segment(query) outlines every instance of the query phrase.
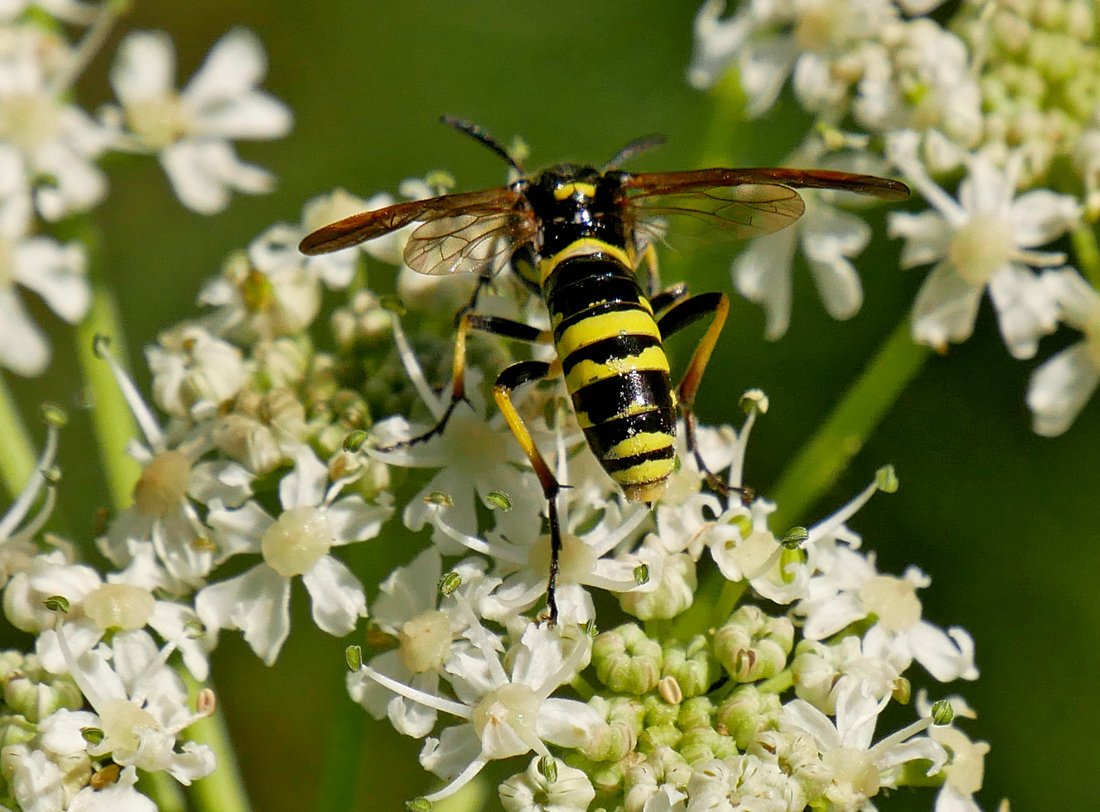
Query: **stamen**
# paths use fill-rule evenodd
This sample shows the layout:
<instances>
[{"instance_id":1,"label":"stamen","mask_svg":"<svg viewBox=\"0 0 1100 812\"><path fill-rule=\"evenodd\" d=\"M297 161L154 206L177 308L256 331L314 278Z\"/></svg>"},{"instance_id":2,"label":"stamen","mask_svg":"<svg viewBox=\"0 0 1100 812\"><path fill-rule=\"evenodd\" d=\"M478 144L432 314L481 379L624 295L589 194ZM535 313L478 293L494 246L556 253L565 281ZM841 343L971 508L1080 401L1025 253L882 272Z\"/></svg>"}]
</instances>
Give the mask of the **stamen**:
<instances>
[{"instance_id":1,"label":"stamen","mask_svg":"<svg viewBox=\"0 0 1100 812\"><path fill-rule=\"evenodd\" d=\"M447 713L467 721L472 718L472 709L465 705L417 689L382 674L367 666L362 666L361 672L382 686L405 698L424 706Z\"/></svg>"},{"instance_id":2,"label":"stamen","mask_svg":"<svg viewBox=\"0 0 1100 812\"><path fill-rule=\"evenodd\" d=\"M443 402L432 390L401 326L400 319L397 313L392 313L393 335L402 364L422 401L428 408L437 421L442 420L446 410L446 406Z\"/></svg>"},{"instance_id":3,"label":"stamen","mask_svg":"<svg viewBox=\"0 0 1100 812\"><path fill-rule=\"evenodd\" d=\"M36 475L31 477L26 486L0 520L0 539L6 539L12 536L43 488L48 485L48 480L41 474L53 465L56 454L59 428L52 424L47 424L47 436L36 467ZM49 506L52 510L52 501Z\"/></svg>"},{"instance_id":4,"label":"stamen","mask_svg":"<svg viewBox=\"0 0 1100 812\"><path fill-rule=\"evenodd\" d=\"M122 394L149 445L156 450L162 450L164 445L163 433L155 417L142 398L137 387L108 348L109 340L101 335L94 338L94 347L96 355L107 362Z\"/></svg>"}]
</instances>

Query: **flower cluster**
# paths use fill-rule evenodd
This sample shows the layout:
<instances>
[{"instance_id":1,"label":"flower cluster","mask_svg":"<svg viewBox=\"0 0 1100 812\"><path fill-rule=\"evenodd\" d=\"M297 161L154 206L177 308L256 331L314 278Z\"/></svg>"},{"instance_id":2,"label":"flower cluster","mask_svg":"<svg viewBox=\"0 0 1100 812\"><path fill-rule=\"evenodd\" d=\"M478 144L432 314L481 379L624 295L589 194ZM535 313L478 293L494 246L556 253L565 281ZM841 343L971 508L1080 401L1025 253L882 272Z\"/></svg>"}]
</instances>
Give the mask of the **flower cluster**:
<instances>
[{"instance_id":1,"label":"flower cluster","mask_svg":"<svg viewBox=\"0 0 1100 812\"><path fill-rule=\"evenodd\" d=\"M744 0L725 19L726 0L706 0L695 21L695 55L688 79L697 87L708 87L735 68L750 117L771 110L788 80L795 99L814 119L808 135L789 160L797 166L830 161L838 168L872 168L901 174L930 208L921 212L894 212L889 217L889 234L902 239L899 267L932 266L912 306L912 339L942 352L972 335L981 299L988 293L1004 342L1014 358L1033 359L1043 338L1063 324L1081 333L1083 341L1057 353L1033 372L1027 395L1035 432L1052 436L1066 431L1100 383L1099 329L1095 313L1100 279L1094 224L1100 213L1100 36L1092 4L1080 1L989 3L965 0L945 14L937 0L798 0L791 2ZM811 195L800 229L758 239L733 265L733 279L742 294L766 308L768 338L781 337L789 324L791 272L797 238L828 313L839 320L856 314L862 302L860 282L851 261L870 241L867 224L837 206L836 194ZM1073 238L1074 255L1051 245L1068 234ZM958 187L954 197L941 183Z\"/></svg>"},{"instance_id":2,"label":"flower cluster","mask_svg":"<svg viewBox=\"0 0 1100 812\"><path fill-rule=\"evenodd\" d=\"M21 805L28 791L79 757L84 771L63 786L67 803L107 769L119 769L111 791L133 795L133 770L163 770L185 783L214 768L209 749L174 737L212 702L189 707L177 676L182 668L201 681L220 634L236 629L263 662L274 664L290 631L291 583L301 577L317 627L338 637L366 627L365 642L349 648L348 692L365 710L424 742L420 762L445 782L424 804L455 794L491 761L522 758L526 767L500 785L501 802L509 809L701 810L751 797L760 809L862 808L888 787L932 783L959 809L973 809L985 747L948 723L965 712L963 700L919 701L902 726L882 733L882 714L909 703L914 662L937 682L977 678L970 636L924 621L917 592L930 581L914 567L899 577L880 573L848 522L872 493L897 487L890 468L848 505L809 528L771 529L772 503L711 492L689 453L654 510L628 502L588 450L560 384L524 388L520 407L564 488L556 500L562 539L555 625L542 618L550 551L547 500L502 416L486 407L485 383L516 351L496 336L470 335L465 395L442 431L403 445L436 424L449 406L436 387L451 373L452 314L477 294L478 309L538 323L538 300L504 274L485 287L475 278L425 279L400 270L397 296L379 296L366 282L373 266L400 260L401 240L308 259L293 249L313 225L393 198L362 200L337 192L308 203L299 222L276 224L226 260L222 273L201 289L199 317L166 330L148 351L154 410L101 341L96 349L113 370L142 434L130 446L142 468L130 506L107 521L97 546L116 569L104 577L76 560L67 544L37 537L50 500L30 516L50 478L39 479L3 520L4 607L10 621L37 636L35 652L12 668L59 697L45 712L13 711L22 732L19 770L5 773L6 797ZM430 534L430 545L382 581L368 611L367 589L341 557L341 546L410 530ZM699 452L737 495L751 428L768 407L763 392L745 394L743 426L698 429ZM343 300L322 320L325 288ZM407 195L431 194L426 182L408 182ZM54 443L39 466L49 473ZM78 732L59 743L54 729Z\"/></svg>"},{"instance_id":3,"label":"flower cluster","mask_svg":"<svg viewBox=\"0 0 1100 812\"><path fill-rule=\"evenodd\" d=\"M93 6L69 0L41 2L43 12L27 10L28 2L6 2L0 12L0 365L21 375L39 375L49 364L50 349L42 330L35 324L17 288L22 287L42 298L51 310L70 324L82 319L90 305L87 246L79 241L62 242L53 235L57 223L82 215L101 204L107 192L107 179L98 162L110 153L157 154L182 204L205 214L225 208L231 189L258 194L272 187L270 174L235 157L232 140L279 138L289 130L291 116L286 106L256 88L266 71L263 50L254 36L243 30L232 31L216 44L202 67L181 92L174 88L172 42L161 32L134 32L123 38L110 79L120 105L107 105L93 115L73 101L74 83L105 40L125 4L111 0Z\"/></svg>"},{"instance_id":4,"label":"flower cluster","mask_svg":"<svg viewBox=\"0 0 1100 812\"><path fill-rule=\"evenodd\" d=\"M404 513L406 524L432 523L434 545L388 577L374 606L368 640L376 653L364 664L360 648L352 648L348 690L373 716L388 718L400 733L425 739L420 762L448 783L422 800L426 805L455 793L491 760L530 756L528 767L499 786L506 810L698 810L745 805L766 810L862 809L885 788L930 781L939 785L942 809L974 810L985 746L953 727L933 727L970 712L959 697L933 705L921 698L914 722L876 737L876 727L888 707L909 702L914 661L938 682L977 678L971 638L960 627L943 630L923 619L917 590L930 582L916 567L899 577L880 573L847 522L874 492L897 487L889 467L852 502L810 528L794 528L779 539L767 525L775 506L764 499L732 504L702 488L700 472L686 462L653 514L627 504L582 448L566 412L558 412L560 423L541 427L545 443L557 449L559 477L572 484L558 499L564 533L556 628L538 623L548 561L545 500L515 472L504 490L481 492L494 528L483 535L460 531L452 522L470 520L479 482L508 482L491 473L503 461L472 458L466 445L473 431L484 448L494 420L447 430L417 462L411 454L392 463L444 467ZM729 427L701 431L701 453L738 488L749 431L768 401L753 391L743 400L749 417L739 432ZM601 593L617 600L623 618L617 622ZM612 628L596 633L595 605ZM450 493L435 489L444 483L467 483Z\"/></svg>"},{"instance_id":5,"label":"flower cluster","mask_svg":"<svg viewBox=\"0 0 1100 812\"><path fill-rule=\"evenodd\" d=\"M129 504L103 520L95 545L111 567L103 574L80 560L73 543L41 531L54 503L59 412L47 409L48 436L35 476L0 520L0 580L5 618L34 637L34 651L1 653L0 806L37 812L156 808L136 787L139 771L190 783L216 769L212 748L179 735L215 710L211 690L190 698L184 678L204 681L219 637L237 631L260 660L273 666L290 634L292 584L300 577L315 626L336 638L361 633L348 651L347 691L366 711L423 742L419 762L443 783L412 806L422 808L457 793L493 761L522 762L498 790L507 810L687 812L726 808L863 810L895 786L936 786L938 809L973 811L986 748L952 723L973 714L960 696L933 699L911 684L977 679L972 639L961 627L941 628L924 619L918 592L930 579L913 566L901 575L881 574L849 523L868 498L898 486L889 466L849 503L807 529L770 526L776 505L743 486L748 436L769 403L759 390L745 393L741 426L697 427L695 456L682 447L665 495L654 509L628 501L590 453L560 380L519 390L515 404L564 489L549 503L505 418L488 407L487 382L514 359L543 358L549 347L516 348L497 335L466 337L463 400L449 398L455 313L466 308L547 328L540 299L511 276L426 278L401 264L408 231L313 259L296 251L300 239L321 224L395 200L337 191L308 202L296 222L275 224L231 257L198 294L199 316L165 330L146 352L152 397L145 399L104 338L96 343L139 427L129 449L141 468ZM73 12L87 37L75 50L20 11L9 21L12 61L27 47L34 57L14 72L39 108L21 124L55 125L66 168L82 172L47 182L49 130L11 141L11 205L49 221L93 206L104 188L95 160L109 149L157 154L184 205L210 213L225 205L230 190L263 191L270 177L235 158L229 139L274 137L290 123L284 107L256 88L265 68L258 45L243 31L226 35L182 93L173 91L171 46L162 35L141 32L124 39L110 80L120 101L93 118L59 100L113 18L113 10L51 0L44 9ZM972 173L957 205L926 175L921 135L908 128L890 140L891 158L938 208L923 219L898 220L914 263L941 261L948 284L971 284L971 300L1003 273L1016 279L1053 258L1036 249L1070 226L1079 209L1052 193L1014 194L1035 163L979 151L960 159ZM824 114L844 105L873 59L875 26L906 25L890 7L868 1L837 43L804 60L795 47L830 21L788 36L774 8L765 22L734 17L735 38L757 43L754 112L764 111L791 70L808 107ZM866 228L825 200L816 201L799 235L838 314L858 307L858 287L835 288L867 239ZM343 557L346 545L423 531L424 548L372 589ZM1011 219L1012 245L977 268L958 259L966 249L982 254L982 240L954 236L940 254L920 243L926 231L977 223L994 233L1003 223ZM1015 353L1033 352L1035 324L1066 318L1022 304L1002 317L1002 329ZM554 527L561 541L554 618L543 615ZM1053 298L1071 300L1081 278L1066 270L1039 280ZM409 200L437 194L448 180L439 173L403 184L398 193ZM367 278L378 265L400 267L396 294L379 295ZM30 237L10 255L66 253L47 237ZM752 275L764 297L770 288L767 248L757 245ZM0 124L18 112L0 80ZM1086 325L1096 314L1079 305L1072 323ZM699 30L721 28L710 5ZM778 52L789 55L786 68L763 64ZM771 328L780 333L786 314L774 307ZM932 319L952 341L959 327ZM1040 210L1030 231L1014 222ZM992 202L986 174L1000 178Z\"/></svg>"}]
</instances>

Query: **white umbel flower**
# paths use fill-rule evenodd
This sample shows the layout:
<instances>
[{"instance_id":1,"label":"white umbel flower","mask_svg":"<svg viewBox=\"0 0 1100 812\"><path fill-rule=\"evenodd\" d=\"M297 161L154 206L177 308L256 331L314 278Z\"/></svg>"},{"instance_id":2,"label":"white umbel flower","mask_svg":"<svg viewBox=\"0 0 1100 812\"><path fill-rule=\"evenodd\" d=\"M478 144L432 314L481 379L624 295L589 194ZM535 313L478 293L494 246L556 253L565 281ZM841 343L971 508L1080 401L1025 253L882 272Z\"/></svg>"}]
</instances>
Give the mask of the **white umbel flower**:
<instances>
[{"instance_id":1,"label":"white umbel flower","mask_svg":"<svg viewBox=\"0 0 1100 812\"><path fill-rule=\"evenodd\" d=\"M64 41L56 34L34 25L0 27L0 139L18 152L26 178L32 183L35 206L45 219L55 221L69 214L89 209L104 197L107 187L105 177L94 161L114 144L114 134L94 121L80 108L65 102L65 95L58 86L75 57Z\"/></svg>"},{"instance_id":2,"label":"white umbel flower","mask_svg":"<svg viewBox=\"0 0 1100 812\"><path fill-rule=\"evenodd\" d=\"M34 322L17 290L17 285L34 292L59 316L69 323L79 322L90 306L91 292L85 273L85 255L77 244L62 245L51 238L30 234L32 214L23 163L16 149L9 144L0 142L0 365L24 376L38 375L45 371L50 359L50 348L44 334Z\"/></svg>"},{"instance_id":3,"label":"white umbel flower","mask_svg":"<svg viewBox=\"0 0 1100 812\"><path fill-rule=\"evenodd\" d=\"M126 123L135 149L157 153L177 196L185 206L204 214L213 214L227 207L231 190L258 194L270 190L274 179L267 171L238 159L230 142L237 139L273 139L285 135L291 127L291 113L284 104L256 88L266 72L266 59L257 37L243 29L234 29L215 44L200 69L181 92L174 89L174 54L170 38L162 32L133 32L121 44L109 79L123 107L107 111L119 124Z\"/></svg>"},{"instance_id":4,"label":"white umbel flower","mask_svg":"<svg viewBox=\"0 0 1100 812\"><path fill-rule=\"evenodd\" d=\"M893 213L888 224L892 235L905 239L901 260L903 268L935 263L913 303L913 340L944 351L949 343L964 341L971 335L982 294L987 288L996 311L1002 336L1013 357L1028 358L1035 354L1039 338L1056 329L1058 306L1031 268L1063 264L1066 258L1060 253L1035 250L1072 229L1080 219L1080 206L1072 197L1047 190L1033 190L1016 197L1021 157L1013 154L1004 168L998 168L984 152L969 157L967 176L960 185L958 201L952 198L929 177L917 156L919 136L913 131L903 131L890 139L889 157L934 209L917 214Z\"/></svg>"},{"instance_id":5,"label":"white umbel flower","mask_svg":"<svg viewBox=\"0 0 1100 812\"><path fill-rule=\"evenodd\" d=\"M1041 281L1051 292L1058 305L1062 321L1083 332L1082 340L1059 352L1045 362L1032 373L1027 395L1027 404L1033 415L1033 429L1042 436L1058 436L1067 430L1100 384L1100 295L1074 270L1066 268L1044 273Z\"/></svg>"},{"instance_id":6,"label":"white umbel flower","mask_svg":"<svg viewBox=\"0 0 1100 812\"><path fill-rule=\"evenodd\" d=\"M239 553L260 553L264 560L240 576L203 588L196 597L195 608L202 621L211 629L242 629L246 641L269 666L275 662L290 629L289 603L292 578L300 576L312 600L312 617L319 629L338 637L352 632L359 618L367 615L363 586L347 566L328 553L332 548L375 537L390 512L389 502L369 506L358 494L337 499L341 483L327 487L328 468L305 446L295 456L295 468L280 481L281 515L272 517L251 499L237 510L212 510L207 520L218 535L222 561Z\"/></svg>"},{"instance_id":7,"label":"white umbel flower","mask_svg":"<svg viewBox=\"0 0 1100 812\"><path fill-rule=\"evenodd\" d=\"M396 693L466 721L444 729L439 739L429 738L421 754L421 765L450 781L443 789L424 797L433 802L452 795L474 778L489 761L523 755L532 751L543 757L551 756L547 743L569 748L580 748L590 741L607 724L595 709L581 702L553 697L554 690L572 679L589 654L590 642L587 637L573 641L569 652L559 631L530 623L508 662L510 675L490 639L478 643L480 657L466 658L471 668L453 678L463 678L462 703L420 691L365 668L363 673ZM479 625L472 630L485 632Z\"/></svg>"}]
</instances>

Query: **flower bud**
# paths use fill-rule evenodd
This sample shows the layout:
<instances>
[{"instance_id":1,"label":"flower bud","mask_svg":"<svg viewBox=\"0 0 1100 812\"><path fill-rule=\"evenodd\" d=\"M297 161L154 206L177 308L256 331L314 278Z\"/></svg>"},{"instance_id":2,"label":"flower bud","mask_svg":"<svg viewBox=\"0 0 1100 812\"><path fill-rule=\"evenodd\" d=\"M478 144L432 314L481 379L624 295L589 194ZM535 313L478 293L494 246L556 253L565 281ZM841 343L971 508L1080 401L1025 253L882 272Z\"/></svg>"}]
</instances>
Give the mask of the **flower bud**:
<instances>
[{"instance_id":1,"label":"flower bud","mask_svg":"<svg viewBox=\"0 0 1100 812\"><path fill-rule=\"evenodd\" d=\"M646 637L641 628L634 624L624 624L616 629L600 634L593 643L593 661L598 679L614 692L636 695L642 695L653 689L660 678L663 658L660 645Z\"/></svg>"},{"instance_id":2,"label":"flower bud","mask_svg":"<svg viewBox=\"0 0 1100 812\"><path fill-rule=\"evenodd\" d=\"M687 731L702 727L713 728L714 706L709 698L701 696L688 699L680 705L677 725L682 731Z\"/></svg>"},{"instance_id":3,"label":"flower bud","mask_svg":"<svg viewBox=\"0 0 1100 812\"><path fill-rule=\"evenodd\" d=\"M637 743L638 735L642 728L643 706L635 700L621 697L609 700L596 695L588 704L597 710L607 721L607 725L582 747L581 752L592 761L601 762L619 761L634 750Z\"/></svg>"},{"instance_id":4,"label":"flower bud","mask_svg":"<svg viewBox=\"0 0 1100 812\"><path fill-rule=\"evenodd\" d=\"M679 717L679 708L675 705L668 703L658 696L649 695L644 699L645 713L644 723L646 727L656 725L675 724Z\"/></svg>"},{"instance_id":5,"label":"flower bud","mask_svg":"<svg viewBox=\"0 0 1100 812\"><path fill-rule=\"evenodd\" d=\"M715 634L713 642L715 656L734 680L740 682L750 682L775 676L785 667L788 655L793 647L794 631L792 622L785 617L771 618L756 606L741 606Z\"/></svg>"},{"instance_id":6,"label":"flower bud","mask_svg":"<svg viewBox=\"0 0 1100 812\"><path fill-rule=\"evenodd\" d=\"M664 648L664 658L663 675L675 678L683 697L693 697L705 694L721 675L721 669L711 652L705 637L700 634L685 643L678 641L667 643Z\"/></svg>"},{"instance_id":7,"label":"flower bud","mask_svg":"<svg viewBox=\"0 0 1100 812\"><path fill-rule=\"evenodd\" d=\"M0 750L12 746L26 743L34 739L37 733L37 727L22 716L17 714L7 714L0 717Z\"/></svg>"},{"instance_id":8,"label":"flower bud","mask_svg":"<svg viewBox=\"0 0 1100 812\"><path fill-rule=\"evenodd\" d=\"M677 749L681 753L688 764L694 766L712 759L722 759L738 755L736 745L731 737L721 735L712 728L702 727L686 732L683 736Z\"/></svg>"},{"instance_id":9,"label":"flower bud","mask_svg":"<svg viewBox=\"0 0 1100 812\"><path fill-rule=\"evenodd\" d=\"M778 718L781 706L778 694L759 690L756 685L743 685L736 688L717 710L716 719L719 730L723 730L733 738L739 750L746 751L759 732L773 726Z\"/></svg>"},{"instance_id":10,"label":"flower bud","mask_svg":"<svg viewBox=\"0 0 1100 812\"><path fill-rule=\"evenodd\" d=\"M68 676L54 676L43 670L34 656L26 656L23 669L8 672L2 680L4 705L12 712L35 724L60 709L77 710L83 705L83 698L79 690Z\"/></svg>"}]
</instances>

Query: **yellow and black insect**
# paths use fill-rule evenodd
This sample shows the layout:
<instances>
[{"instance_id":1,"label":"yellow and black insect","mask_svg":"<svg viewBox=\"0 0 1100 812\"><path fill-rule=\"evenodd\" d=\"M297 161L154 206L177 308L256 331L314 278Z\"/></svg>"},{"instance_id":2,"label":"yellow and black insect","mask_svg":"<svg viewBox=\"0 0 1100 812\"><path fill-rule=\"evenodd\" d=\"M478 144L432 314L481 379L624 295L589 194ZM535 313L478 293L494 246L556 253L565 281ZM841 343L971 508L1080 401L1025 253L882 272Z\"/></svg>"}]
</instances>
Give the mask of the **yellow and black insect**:
<instances>
[{"instance_id":1,"label":"yellow and black insect","mask_svg":"<svg viewBox=\"0 0 1100 812\"><path fill-rule=\"evenodd\" d=\"M445 117L444 122L469 135L503 158L521 177L507 186L408 202L351 216L308 235L299 246L304 254L318 254L346 248L418 222L407 243L403 259L412 269L428 275L477 272L487 279L510 261L519 279L544 300L550 315L551 330L466 310L458 322L451 403L437 427L405 444L421 441L442 431L457 404L464 399L465 341L471 329L529 342L554 342L556 362L523 361L506 368L496 380L493 397L538 476L549 507L551 561L547 591L548 619L556 620L555 588L561 542L556 503L560 486L512 402L512 391L524 383L563 374L578 420L596 457L629 500L652 503L662 495L675 464L677 411L684 417L686 446L713 487L723 487L702 461L695 440L694 398L728 312L728 297L718 292L691 296L685 284L660 288L652 242L666 231L675 232L681 222L701 223L740 238L763 235L785 227L801 216L805 207L796 187L839 189L896 201L908 197L909 189L897 180L832 171L779 168L713 169L664 173L629 173L619 168L623 161L662 141L652 136L629 144L601 168L562 163L529 175L515 158L478 126ZM673 386L663 343L669 336L706 315L712 319L677 386Z\"/></svg>"}]
</instances>

